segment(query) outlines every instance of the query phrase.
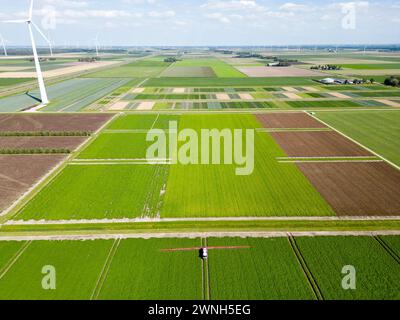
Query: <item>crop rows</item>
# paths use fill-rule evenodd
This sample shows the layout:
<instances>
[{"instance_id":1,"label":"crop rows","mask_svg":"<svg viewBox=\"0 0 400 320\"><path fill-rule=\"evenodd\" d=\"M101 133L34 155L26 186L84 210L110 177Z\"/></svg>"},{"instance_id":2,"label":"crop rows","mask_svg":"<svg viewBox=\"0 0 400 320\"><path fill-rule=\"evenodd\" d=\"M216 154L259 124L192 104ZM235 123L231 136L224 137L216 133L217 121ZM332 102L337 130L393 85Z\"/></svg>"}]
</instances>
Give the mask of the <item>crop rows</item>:
<instances>
[{"instance_id":1,"label":"crop rows","mask_svg":"<svg viewBox=\"0 0 400 320\"><path fill-rule=\"evenodd\" d=\"M309 279L303 269L305 263L324 299L398 299L400 290L400 264L388 253L386 248L373 237L334 237L300 238L295 239L302 261L294 252L287 238L262 239L258 238L211 238L206 240L209 251L207 289L203 283L203 267L198 255L198 248L202 245L200 239L156 239L146 240L136 239L124 240L64 241L0 242L0 299L181 299L200 300L207 297L217 300L224 299L280 299L309 300L316 299ZM350 265L355 268L356 290L345 290L342 285L344 276L343 268ZM44 267L52 267L56 274L56 290L44 290L42 284ZM389 249L399 253L399 237L392 236L380 238Z\"/></svg>"}]
</instances>

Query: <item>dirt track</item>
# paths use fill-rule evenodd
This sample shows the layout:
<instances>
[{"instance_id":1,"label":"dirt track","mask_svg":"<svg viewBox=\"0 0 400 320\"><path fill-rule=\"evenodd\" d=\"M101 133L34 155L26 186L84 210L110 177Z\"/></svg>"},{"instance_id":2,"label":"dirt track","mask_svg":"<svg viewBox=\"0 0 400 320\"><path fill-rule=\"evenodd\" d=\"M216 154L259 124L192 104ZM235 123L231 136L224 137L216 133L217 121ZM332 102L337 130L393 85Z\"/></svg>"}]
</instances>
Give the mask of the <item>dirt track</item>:
<instances>
[{"instance_id":1,"label":"dirt track","mask_svg":"<svg viewBox=\"0 0 400 320\"><path fill-rule=\"evenodd\" d=\"M373 156L372 154L339 134L335 132L275 132L270 134L289 157L348 157L352 156L356 157L361 156Z\"/></svg>"},{"instance_id":2,"label":"dirt track","mask_svg":"<svg viewBox=\"0 0 400 320\"><path fill-rule=\"evenodd\" d=\"M84 235L60 235L20 236L0 236L0 241L61 241L65 240L78 241L104 240L117 239L150 239L154 238L158 239L169 238L183 238L194 239L207 237L220 238L281 238L290 236L297 237L306 237L357 236L400 235L400 231L336 231L332 232L326 231L320 232L219 232L169 233L144 233L122 234L102 234L94 235L90 234Z\"/></svg>"},{"instance_id":3,"label":"dirt track","mask_svg":"<svg viewBox=\"0 0 400 320\"><path fill-rule=\"evenodd\" d=\"M385 162L373 163L328 163L302 163L297 165L300 169L316 188L332 207L339 216L400 216L400 172Z\"/></svg>"},{"instance_id":4,"label":"dirt track","mask_svg":"<svg viewBox=\"0 0 400 320\"><path fill-rule=\"evenodd\" d=\"M282 128L300 128L298 129L307 128L326 128L326 126L305 113L269 113L267 114L261 114L256 116L257 118L264 127L269 129Z\"/></svg>"},{"instance_id":5,"label":"dirt track","mask_svg":"<svg viewBox=\"0 0 400 320\"><path fill-rule=\"evenodd\" d=\"M9 206L15 201L42 177L56 165L66 157L62 155L19 155L15 156L0 156L0 212Z\"/></svg>"},{"instance_id":6,"label":"dirt track","mask_svg":"<svg viewBox=\"0 0 400 320\"><path fill-rule=\"evenodd\" d=\"M86 131L94 132L110 119L114 115L110 114L58 114L60 115L52 114L2 114L0 117L0 132L40 132L44 131L63 132Z\"/></svg>"}]
</instances>

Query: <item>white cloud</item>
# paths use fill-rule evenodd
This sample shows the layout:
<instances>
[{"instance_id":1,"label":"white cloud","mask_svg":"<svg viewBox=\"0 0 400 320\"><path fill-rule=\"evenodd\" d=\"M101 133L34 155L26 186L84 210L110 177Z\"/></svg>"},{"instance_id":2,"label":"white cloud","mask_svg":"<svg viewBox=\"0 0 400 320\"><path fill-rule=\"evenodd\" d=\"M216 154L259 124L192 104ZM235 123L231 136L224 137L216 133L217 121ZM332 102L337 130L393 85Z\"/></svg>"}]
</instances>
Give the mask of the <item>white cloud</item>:
<instances>
[{"instance_id":1,"label":"white cloud","mask_svg":"<svg viewBox=\"0 0 400 320\"><path fill-rule=\"evenodd\" d=\"M231 20L226 16L220 13L212 13L210 14L206 14L205 17L211 19L216 20L222 23L226 24L231 22Z\"/></svg>"},{"instance_id":2,"label":"white cloud","mask_svg":"<svg viewBox=\"0 0 400 320\"><path fill-rule=\"evenodd\" d=\"M176 16L176 15L175 11L171 10L166 10L168 11L150 11L148 15L153 18L171 18Z\"/></svg>"},{"instance_id":3,"label":"white cloud","mask_svg":"<svg viewBox=\"0 0 400 320\"><path fill-rule=\"evenodd\" d=\"M284 11L299 12L303 12L312 11L313 9L313 8L307 5L288 2L282 5L281 5L279 9Z\"/></svg>"},{"instance_id":4,"label":"white cloud","mask_svg":"<svg viewBox=\"0 0 400 320\"><path fill-rule=\"evenodd\" d=\"M202 8L216 10L234 11L251 10L261 11L267 9L263 6L259 5L256 1L250 0L232 0L226 1L216 0L212 0L200 6Z\"/></svg>"}]
</instances>

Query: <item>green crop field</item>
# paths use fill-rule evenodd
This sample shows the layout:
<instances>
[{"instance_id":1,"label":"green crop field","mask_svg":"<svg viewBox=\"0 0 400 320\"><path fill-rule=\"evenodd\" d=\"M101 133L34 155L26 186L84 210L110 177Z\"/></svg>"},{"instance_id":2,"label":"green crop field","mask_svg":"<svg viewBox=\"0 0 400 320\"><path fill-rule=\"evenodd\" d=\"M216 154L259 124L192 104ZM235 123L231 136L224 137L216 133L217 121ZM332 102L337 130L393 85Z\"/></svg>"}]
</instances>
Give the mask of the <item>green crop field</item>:
<instances>
[{"instance_id":1,"label":"green crop field","mask_svg":"<svg viewBox=\"0 0 400 320\"><path fill-rule=\"evenodd\" d=\"M0 299L14 299L18 300L25 299L35 300L80 299L90 299L93 290L100 276L102 268L112 244L112 241L88 241L84 242L76 241L34 241L28 245L22 256L13 264L11 269L4 274L0 279ZM44 276L41 269L45 266L53 266L56 271L56 290L44 290L42 287L42 280ZM0 255L3 258L3 251Z\"/></svg>"},{"instance_id":2,"label":"green crop field","mask_svg":"<svg viewBox=\"0 0 400 320\"><path fill-rule=\"evenodd\" d=\"M358 90L362 91L381 90L391 90L391 88L389 87L384 86L380 85L366 85L362 86L354 85L328 85L321 87L327 90L334 91L347 91Z\"/></svg>"},{"instance_id":3,"label":"green crop field","mask_svg":"<svg viewBox=\"0 0 400 320\"><path fill-rule=\"evenodd\" d=\"M344 68L362 70L373 70L400 69L400 63L383 63L379 64L346 64L340 65Z\"/></svg>"},{"instance_id":4,"label":"green crop field","mask_svg":"<svg viewBox=\"0 0 400 320\"><path fill-rule=\"evenodd\" d=\"M157 129L167 129L170 121L175 121L179 122L180 119L180 115L152 114L122 114L113 121L107 128L109 130L142 130L154 128Z\"/></svg>"},{"instance_id":5,"label":"green crop field","mask_svg":"<svg viewBox=\"0 0 400 320\"><path fill-rule=\"evenodd\" d=\"M373 237L328 237L314 239L310 238L298 238L296 241L304 258L320 289L325 299L354 299L358 300L367 299L400 299L400 266ZM343 290L342 285L342 280L344 276L342 272L343 267L348 265L354 266L356 270L357 282L357 286L356 290Z\"/></svg>"},{"instance_id":6,"label":"green crop field","mask_svg":"<svg viewBox=\"0 0 400 320\"><path fill-rule=\"evenodd\" d=\"M0 300L10 299L47 300L74 300L83 299L106 300L207 300L278 300L282 299L301 300L311 300L316 298L312 288L318 287L324 299L399 299L400 285L399 264L374 237L296 237L295 243L304 264L292 248L287 237L277 238L210 238L205 241L210 248L208 260L202 261L199 256L198 248L204 245L204 239L127 239L83 241L44 241L0 242ZM356 273L356 290L343 290L342 285L344 266L354 266ZM49 266L55 271L56 290L45 290L42 284ZM399 236L381 237L391 250L399 250ZM304 268L316 283L312 286Z\"/></svg>"},{"instance_id":7,"label":"green crop field","mask_svg":"<svg viewBox=\"0 0 400 320\"><path fill-rule=\"evenodd\" d=\"M146 159L146 150L153 142L146 142L146 133L103 133L88 147L78 155L80 159Z\"/></svg>"},{"instance_id":8,"label":"green crop field","mask_svg":"<svg viewBox=\"0 0 400 320\"><path fill-rule=\"evenodd\" d=\"M286 101L286 102L290 107L295 108L303 109L322 108L348 108L361 107L364 105L360 102L358 101L336 100L338 101L331 100L333 101Z\"/></svg>"},{"instance_id":9,"label":"green crop field","mask_svg":"<svg viewBox=\"0 0 400 320\"><path fill-rule=\"evenodd\" d=\"M133 299L164 299L169 300L173 299L177 300L181 299L202 300L202 281L201 262L196 251L162 252L163 249L185 248L200 247L200 239L152 239L150 240L125 240L121 242L114 257L105 281L99 294L98 299L116 299L120 300Z\"/></svg>"},{"instance_id":10,"label":"green crop field","mask_svg":"<svg viewBox=\"0 0 400 320\"><path fill-rule=\"evenodd\" d=\"M139 115L133 114L135 115L122 114L108 125L107 129L112 130L124 130L137 129L135 130L150 129L157 119L157 114L145 114Z\"/></svg>"},{"instance_id":11,"label":"green crop field","mask_svg":"<svg viewBox=\"0 0 400 320\"><path fill-rule=\"evenodd\" d=\"M220 60L216 59L185 59L187 60L178 61L176 64L177 67L207 67L212 68L217 77L222 78L246 78L247 76L242 73L238 70L230 65ZM190 77L189 73L186 77Z\"/></svg>"},{"instance_id":12,"label":"green crop field","mask_svg":"<svg viewBox=\"0 0 400 320\"><path fill-rule=\"evenodd\" d=\"M254 172L249 176L237 176L235 172L235 165L214 166L210 165L171 165L167 188L161 215L167 217L248 216L292 216L333 215L332 210L300 172L294 164L281 164L276 161L276 157L286 156L272 138L267 133L256 133L255 140L255 159ZM261 126L252 115L182 115L180 122L180 128L191 128L197 130L208 128L256 128ZM198 181L198 183L189 185L184 181ZM291 181L290 185L286 181Z\"/></svg>"},{"instance_id":13,"label":"green crop field","mask_svg":"<svg viewBox=\"0 0 400 320\"><path fill-rule=\"evenodd\" d=\"M22 242L0 242L0 275L2 274L9 265L9 263L18 252L22 247L24 243Z\"/></svg>"},{"instance_id":14,"label":"green crop field","mask_svg":"<svg viewBox=\"0 0 400 320\"><path fill-rule=\"evenodd\" d=\"M396 236L383 236L385 237L380 237L390 248L391 249L400 257L400 237Z\"/></svg>"},{"instance_id":15,"label":"green crop field","mask_svg":"<svg viewBox=\"0 0 400 320\"><path fill-rule=\"evenodd\" d=\"M286 77L273 77L271 78L151 78L142 85L144 87L223 87L246 86L246 87L253 86L291 86L296 85L300 86L305 85L314 85L317 83L313 80L321 78L294 77L290 78Z\"/></svg>"},{"instance_id":16,"label":"green crop field","mask_svg":"<svg viewBox=\"0 0 400 320\"><path fill-rule=\"evenodd\" d=\"M167 67L160 67L138 66L121 66L105 70L94 72L83 77L102 78L140 78L153 77L158 75Z\"/></svg>"},{"instance_id":17,"label":"green crop field","mask_svg":"<svg viewBox=\"0 0 400 320\"><path fill-rule=\"evenodd\" d=\"M392 91L374 92L360 92L354 93L358 96L361 97L400 97L400 90L396 91Z\"/></svg>"},{"instance_id":18,"label":"green crop field","mask_svg":"<svg viewBox=\"0 0 400 320\"><path fill-rule=\"evenodd\" d=\"M321 112L316 115L322 120L381 155L400 166L400 155L398 151L400 150L400 111L356 111L354 112L345 112L341 113L331 112Z\"/></svg>"},{"instance_id":19,"label":"green crop field","mask_svg":"<svg viewBox=\"0 0 400 320\"><path fill-rule=\"evenodd\" d=\"M163 77L200 77L211 78L216 76L213 69L209 67L202 67L192 66L188 67L178 66L174 66L165 70L161 75Z\"/></svg>"},{"instance_id":20,"label":"green crop field","mask_svg":"<svg viewBox=\"0 0 400 320\"><path fill-rule=\"evenodd\" d=\"M54 220L75 219L102 219L148 217L153 217L157 215L160 201L160 193L165 183L168 170L167 166L157 165L126 165L119 163L115 165L109 164L69 165L29 203L25 206L17 216L18 219L27 220L33 219L37 220L44 219Z\"/></svg>"},{"instance_id":21,"label":"green crop field","mask_svg":"<svg viewBox=\"0 0 400 320\"><path fill-rule=\"evenodd\" d=\"M162 165L138 164L143 162L149 145L145 133L122 131L135 129L138 122L142 124L141 128L167 128L170 120L179 120L179 129L189 128L199 132L206 128L253 129L262 127L253 115L216 115L203 115L162 116L152 115L141 116L135 115L122 116L110 124L107 131L94 140L78 157L77 161L68 166L24 207L17 216L18 219L51 219L119 218L161 215L163 217L277 216L314 216L334 215L333 211L295 165L290 163L279 163L275 158L286 156L268 133L255 132L255 156L254 171L249 176L236 176L236 164L220 165L184 165L180 164ZM160 194L163 187L167 188L161 198ZM186 181L197 181L197 183L188 185ZM78 199L72 202L66 199ZM123 163L133 161L137 163Z\"/></svg>"},{"instance_id":22,"label":"green crop field","mask_svg":"<svg viewBox=\"0 0 400 320\"><path fill-rule=\"evenodd\" d=\"M0 87L10 86L25 83L30 81L34 81L34 79L30 78L0 78Z\"/></svg>"},{"instance_id":23,"label":"green crop field","mask_svg":"<svg viewBox=\"0 0 400 320\"><path fill-rule=\"evenodd\" d=\"M129 79L94 79L78 79L70 80L70 82L63 83L63 87L60 83L60 89L55 92L50 97L51 103L43 110L47 112L56 112L60 111L67 112L75 112L80 110L92 103L100 99L106 95L123 86L130 82Z\"/></svg>"},{"instance_id":24,"label":"green crop field","mask_svg":"<svg viewBox=\"0 0 400 320\"><path fill-rule=\"evenodd\" d=\"M249 249L229 250L219 250L211 251L209 260L211 291L211 298L218 300L241 300L245 299L256 300L275 300L284 299L297 300L314 299L313 293L289 244L287 238L267 239L216 239L212 238L208 240L208 246L249 246Z\"/></svg>"},{"instance_id":25,"label":"green crop field","mask_svg":"<svg viewBox=\"0 0 400 320\"><path fill-rule=\"evenodd\" d=\"M76 78L51 85L47 89L49 98L52 102L42 111L53 112L57 111L72 112L79 111L99 99L127 83L128 83L129 79L114 79ZM39 91L36 89L30 92L18 94L0 99L0 112L13 112L22 110L33 106L39 104L38 100L40 96Z\"/></svg>"}]
</instances>

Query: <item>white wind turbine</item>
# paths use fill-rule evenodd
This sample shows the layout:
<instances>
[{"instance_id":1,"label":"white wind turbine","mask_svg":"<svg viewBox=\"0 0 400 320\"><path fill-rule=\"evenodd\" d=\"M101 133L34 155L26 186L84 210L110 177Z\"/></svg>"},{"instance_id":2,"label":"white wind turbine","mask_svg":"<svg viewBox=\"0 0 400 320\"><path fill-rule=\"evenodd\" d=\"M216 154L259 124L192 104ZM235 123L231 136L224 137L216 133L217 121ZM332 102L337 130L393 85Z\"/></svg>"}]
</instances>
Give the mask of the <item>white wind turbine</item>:
<instances>
[{"instance_id":1,"label":"white wind turbine","mask_svg":"<svg viewBox=\"0 0 400 320\"><path fill-rule=\"evenodd\" d=\"M36 24L32 21L33 13L33 0L30 0L30 4L28 14L28 20L14 20L2 21L8 23L17 23L21 24L26 23L29 31L34 59L36 70L38 82L41 98L41 104L46 106L49 102L42 72L40 64L33 32L32 27L33 26L50 45L50 41L45 37L43 33ZM52 48L51 51L52 53Z\"/></svg>"},{"instance_id":2,"label":"white wind turbine","mask_svg":"<svg viewBox=\"0 0 400 320\"><path fill-rule=\"evenodd\" d=\"M6 47L5 43L5 39L3 37L1 33L0 34L0 38L2 45L4 53L4 56L8 56Z\"/></svg>"},{"instance_id":3,"label":"white wind turbine","mask_svg":"<svg viewBox=\"0 0 400 320\"><path fill-rule=\"evenodd\" d=\"M94 39L96 54L97 57L99 57L99 34L97 34L95 39Z\"/></svg>"}]
</instances>

